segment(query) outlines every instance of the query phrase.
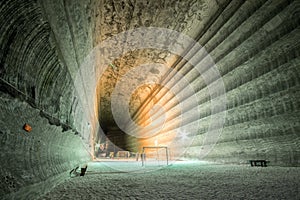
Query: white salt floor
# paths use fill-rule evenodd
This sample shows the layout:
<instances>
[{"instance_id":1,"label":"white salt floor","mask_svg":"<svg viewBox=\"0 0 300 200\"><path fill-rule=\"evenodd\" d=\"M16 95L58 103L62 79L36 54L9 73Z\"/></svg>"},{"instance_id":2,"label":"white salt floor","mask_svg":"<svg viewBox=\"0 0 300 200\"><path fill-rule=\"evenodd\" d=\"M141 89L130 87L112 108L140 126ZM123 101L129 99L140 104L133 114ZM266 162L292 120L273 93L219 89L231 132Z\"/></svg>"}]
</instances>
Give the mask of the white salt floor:
<instances>
[{"instance_id":1,"label":"white salt floor","mask_svg":"<svg viewBox=\"0 0 300 200\"><path fill-rule=\"evenodd\" d=\"M286 167L252 167L244 165L220 165L201 162L176 162L169 166L162 168L155 165L151 166L148 162L146 167L141 167L141 162L94 162L88 163L87 174L82 177L69 178L59 185L58 185L40 199L106 199L110 200L117 199L189 199L187 200L196 199L277 199L300 200L300 168Z\"/></svg>"}]
</instances>

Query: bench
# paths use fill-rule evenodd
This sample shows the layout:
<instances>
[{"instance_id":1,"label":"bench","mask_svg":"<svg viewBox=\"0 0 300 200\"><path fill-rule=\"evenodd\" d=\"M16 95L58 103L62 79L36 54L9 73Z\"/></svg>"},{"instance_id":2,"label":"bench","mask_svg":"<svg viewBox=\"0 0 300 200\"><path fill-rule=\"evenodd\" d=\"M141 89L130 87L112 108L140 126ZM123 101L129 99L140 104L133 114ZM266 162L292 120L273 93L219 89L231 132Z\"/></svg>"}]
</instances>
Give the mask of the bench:
<instances>
[{"instance_id":1,"label":"bench","mask_svg":"<svg viewBox=\"0 0 300 200\"><path fill-rule=\"evenodd\" d=\"M267 163L270 161L264 160L249 160L250 164L252 167L255 166L267 167Z\"/></svg>"}]
</instances>

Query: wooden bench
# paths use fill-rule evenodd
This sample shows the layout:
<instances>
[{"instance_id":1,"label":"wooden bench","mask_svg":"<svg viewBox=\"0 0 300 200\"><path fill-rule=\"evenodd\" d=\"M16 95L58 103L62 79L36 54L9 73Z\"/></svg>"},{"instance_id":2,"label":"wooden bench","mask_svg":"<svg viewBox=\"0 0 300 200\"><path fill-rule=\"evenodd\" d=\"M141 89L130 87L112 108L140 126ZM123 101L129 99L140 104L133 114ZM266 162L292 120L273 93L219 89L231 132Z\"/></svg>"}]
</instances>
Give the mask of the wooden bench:
<instances>
[{"instance_id":1,"label":"wooden bench","mask_svg":"<svg viewBox=\"0 0 300 200\"><path fill-rule=\"evenodd\" d=\"M249 160L250 164L252 167L255 166L267 167L267 163L270 161L264 160Z\"/></svg>"}]
</instances>

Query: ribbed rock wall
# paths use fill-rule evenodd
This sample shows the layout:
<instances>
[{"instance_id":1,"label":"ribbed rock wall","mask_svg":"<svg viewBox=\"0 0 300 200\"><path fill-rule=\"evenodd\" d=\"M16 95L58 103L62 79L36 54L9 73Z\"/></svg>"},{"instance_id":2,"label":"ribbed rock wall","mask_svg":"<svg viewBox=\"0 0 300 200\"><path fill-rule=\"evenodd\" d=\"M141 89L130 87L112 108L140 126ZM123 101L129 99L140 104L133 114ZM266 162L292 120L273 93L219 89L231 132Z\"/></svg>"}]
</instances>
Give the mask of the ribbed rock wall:
<instances>
[{"instance_id":1,"label":"ribbed rock wall","mask_svg":"<svg viewBox=\"0 0 300 200\"><path fill-rule=\"evenodd\" d=\"M0 6L1 13L0 18L1 25L0 30L0 78L1 136L1 144L0 148L1 154L1 167L0 196L6 198L22 198L33 199L64 179L68 175L68 171L76 165L90 160L91 156L88 152L89 148L86 143L87 137L83 137L81 126L82 110L74 89L73 82L69 70L66 65L53 32L40 4L33 0L26 1L13 0L9 1L1 1ZM25 132L22 128L25 123L29 123L33 129L30 133Z\"/></svg>"},{"instance_id":2,"label":"ribbed rock wall","mask_svg":"<svg viewBox=\"0 0 300 200\"><path fill-rule=\"evenodd\" d=\"M73 85L72 80L67 68L61 60L60 52L56 47L57 45L50 26L48 22L43 17L41 8L36 1L6 1L1 3L1 13L0 20L2 24L0 37L1 43L1 51L0 55L1 65L0 64L1 72L0 76L1 90L7 92L21 100L25 100L35 107L43 111L44 113L53 124L62 125L67 129L75 129L74 124L74 114L78 105L78 100L74 97Z\"/></svg>"},{"instance_id":3,"label":"ribbed rock wall","mask_svg":"<svg viewBox=\"0 0 300 200\"><path fill-rule=\"evenodd\" d=\"M200 112L200 119L188 120L182 124L182 129L200 123L199 129L191 132L197 132L191 145L182 148L183 156L191 158L199 158L204 138L208 132L213 119L217 119L220 113L212 113L211 107L226 103L226 119L219 139L212 151L203 159L225 162L246 163L250 159L268 159L271 165L300 166L300 139L299 134L300 122L299 107L300 109L299 92L300 77L299 70L299 44L300 38L299 25L300 21L299 14L299 2L295 1L233 1L225 7L216 12L216 16L209 21L206 28L199 32L195 37L206 49L215 62L226 90L226 102L220 97L216 99L211 99L209 89L215 82L207 84L202 77L197 75L197 71L185 60L175 62L173 67L179 70L194 89L198 99L198 108ZM148 98L140 109L146 109L146 104L155 99L159 101L167 95L158 88L154 88ZM140 141L145 145L154 145L154 139L149 137L148 141ZM167 76L161 82L165 84L172 81L172 76ZM203 58L190 56L190 59L198 59L198 63L205 62ZM167 106L166 114L177 106ZM165 127L172 127L171 119L165 123ZM161 139L162 144L167 144L171 139ZM172 146L170 151L181 151ZM219 102L215 105L211 104L211 100ZM187 97L184 101L189 101L192 97ZM170 133L173 128L169 128L166 132ZM202 72L205 74L209 66ZM136 140L132 140L133 147ZM173 138L173 144L177 140ZM208 143L204 146L214 144ZM144 110L138 112L143 113Z\"/></svg>"},{"instance_id":4,"label":"ribbed rock wall","mask_svg":"<svg viewBox=\"0 0 300 200\"><path fill-rule=\"evenodd\" d=\"M13 99L7 95L0 93L0 107L1 111L0 122L1 129L0 134L0 139L1 143L0 148L1 155L0 160L1 164L0 175L0 194L1 198L31 199L33 199L45 192L49 191L52 187L61 182L68 177L68 172L77 165L84 164L90 160L89 150L80 137L72 131L68 131L62 132L62 127L48 124L48 120L40 116L40 111L31 107L30 105L17 99ZM22 128L26 122L32 127L32 131L27 132Z\"/></svg>"},{"instance_id":5,"label":"ribbed rock wall","mask_svg":"<svg viewBox=\"0 0 300 200\"><path fill-rule=\"evenodd\" d=\"M249 159L268 159L275 165L300 165L300 137L299 133L300 123L299 112L300 104L299 97L300 93L299 86L300 82L299 57L300 34L299 29L299 1L268 1L262 4L246 1L219 29L209 41L203 44L214 59L223 79L226 88L227 106L227 115L222 135L214 149L206 158L217 161L245 163ZM197 141L190 150L197 149ZM209 118L209 110L203 114ZM203 128L199 133L204 133L207 128ZM218 24L218 18L215 23Z\"/></svg>"}]
</instances>

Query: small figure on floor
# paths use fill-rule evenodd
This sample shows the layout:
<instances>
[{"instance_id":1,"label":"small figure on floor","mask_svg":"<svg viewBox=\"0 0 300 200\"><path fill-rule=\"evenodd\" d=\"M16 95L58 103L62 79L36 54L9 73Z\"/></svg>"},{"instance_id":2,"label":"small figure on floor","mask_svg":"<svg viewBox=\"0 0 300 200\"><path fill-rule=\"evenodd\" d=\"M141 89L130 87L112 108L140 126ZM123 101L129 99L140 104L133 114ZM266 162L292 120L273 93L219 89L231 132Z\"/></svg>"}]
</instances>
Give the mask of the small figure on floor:
<instances>
[{"instance_id":1,"label":"small figure on floor","mask_svg":"<svg viewBox=\"0 0 300 200\"><path fill-rule=\"evenodd\" d=\"M71 178L79 176L84 176L86 172L87 168L87 164L83 165L81 168L81 172L79 172L81 173L77 172L77 169L80 167L78 166L77 166L73 169L70 171L70 176Z\"/></svg>"},{"instance_id":2,"label":"small figure on floor","mask_svg":"<svg viewBox=\"0 0 300 200\"><path fill-rule=\"evenodd\" d=\"M86 163L82 168L81 166L81 171L80 176L84 176L86 172L87 168L87 167Z\"/></svg>"}]
</instances>

